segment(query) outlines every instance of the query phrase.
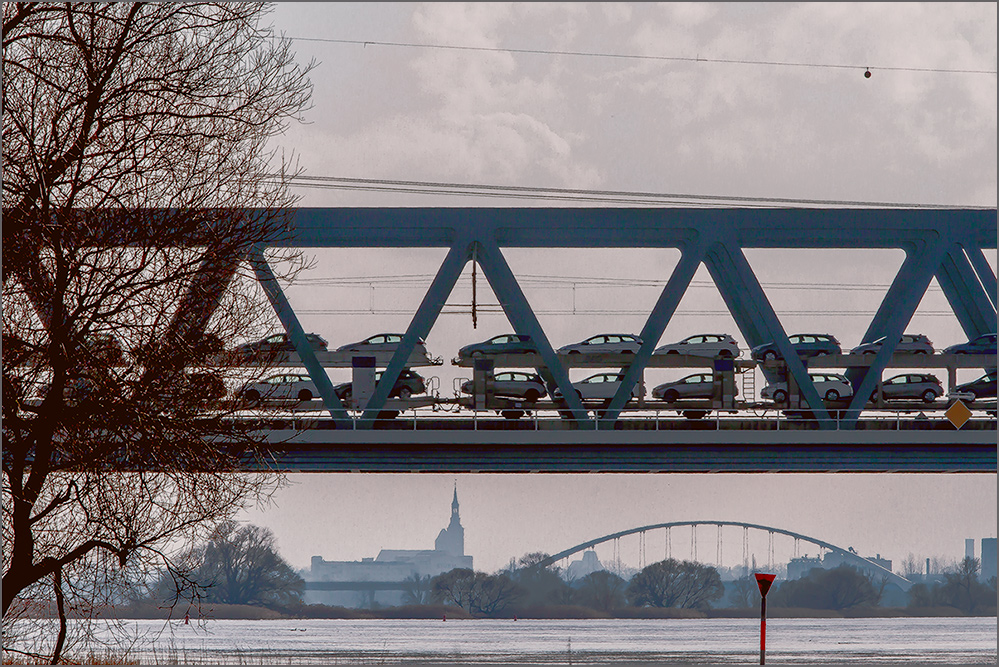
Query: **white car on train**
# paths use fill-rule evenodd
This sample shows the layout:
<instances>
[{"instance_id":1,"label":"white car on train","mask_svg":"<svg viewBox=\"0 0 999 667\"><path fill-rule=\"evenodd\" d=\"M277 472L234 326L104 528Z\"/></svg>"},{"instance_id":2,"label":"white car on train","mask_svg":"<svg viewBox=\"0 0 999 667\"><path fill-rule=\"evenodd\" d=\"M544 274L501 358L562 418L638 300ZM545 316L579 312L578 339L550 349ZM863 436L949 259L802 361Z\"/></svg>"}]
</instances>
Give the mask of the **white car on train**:
<instances>
[{"instance_id":1,"label":"white car on train","mask_svg":"<svg viewBox=\"0 0 999 667\"><path fill-rule=\"evenodd\" d=\"M820 397L830 401L853 397L853 388L851 383L844 375L832 373L811 373L809 375ZM786 382L770 383L762 389L760 394L761 398L778 403L785 403L788 399L788 386Z\"/></svg>"}]
</instances>

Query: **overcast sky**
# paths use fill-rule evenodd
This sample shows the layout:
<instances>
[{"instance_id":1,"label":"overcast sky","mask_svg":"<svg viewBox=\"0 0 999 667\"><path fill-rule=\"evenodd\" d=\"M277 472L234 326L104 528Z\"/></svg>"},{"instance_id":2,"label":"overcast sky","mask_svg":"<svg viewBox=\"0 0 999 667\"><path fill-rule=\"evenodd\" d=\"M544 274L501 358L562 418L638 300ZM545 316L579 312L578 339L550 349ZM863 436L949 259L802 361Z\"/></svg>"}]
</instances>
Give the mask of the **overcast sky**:
<instances>
[{"instance_id":1,"label":"overcast sky","mask_svg":"<svg viewBox=\"0 0 999 667\"><path fill-rule=\"evenodd\" d=\"M309 176L725 196L995 207L997 195L996 3L894 3L568 3L279 3L271 17L276 30L292 38L300 62L316 59L314 107L275 144L295 155ZM316 554L332 560L374 556L380 548L429 548L446 521L453 482L458 479L468 552L479 569L493 570L529 550L555 551L606 533L655 522L704 518L761 522L899 560L909 554L960 558L965 537L996 536L996 479L994 475L903 475L409 476L294 475L297 485L279 494L277 508L247 517L274 530L284 555L298 568ZM554 346L606 331L640 331L679 254L675 251L508 250L504 251ZM384 331L404 331L445 251L309 251L317 263L288 294L305 327L338 345ZM847 348L857 345L903 257L901 251L745 251L787 331L833 332ZM467 270L426 343L446 364L430 370L446 396L462 372L448 364L458 347L510 330L502 314L480 313L476 330L466 307L472 297ZM578 206L582 203L302 188L302 206ZM702 266L660 343L697 333L726 331L743 340ZM928 334L938 348L967 339L934 282L907 331ZM647 373L648 386L683 374L665 369ZM478 302L496 303L480 279ZM349 380L349 369L330 370L335 381Z\"/></svg>"}]
</instances>

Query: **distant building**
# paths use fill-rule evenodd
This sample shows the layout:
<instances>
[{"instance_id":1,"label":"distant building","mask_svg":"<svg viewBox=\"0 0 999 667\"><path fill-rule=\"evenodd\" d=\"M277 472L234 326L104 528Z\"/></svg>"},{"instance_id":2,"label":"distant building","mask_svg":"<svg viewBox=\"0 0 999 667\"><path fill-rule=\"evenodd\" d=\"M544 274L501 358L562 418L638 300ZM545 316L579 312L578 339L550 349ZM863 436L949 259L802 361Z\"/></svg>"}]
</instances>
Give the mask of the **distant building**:
<instances>
[{"instance_id":1,"label":"distant building","mask_svg":"<svg viewBox=\"0 0 999 667\"><path fill-rule=\"evenodd\" d=\"M981 538L981 567L979 576L982 581L987 581L991 578L997 576L997 538Z\"/></svg>"},{"instance_id":2,"label":"distant building","mask_svg":"<svg viewBox=\"0 0 999 667\"><path fill-rule=\"evenodd\" d=\"M967 538L965 541L965 558L975 558L974 540L973 538Z\"/></svg>"},{"instance_id":3,"label":"distant building","mask_svg":"<svg viewBox=\"0 0 999 667\"><path fill-rule=\"evenodd\" d=\"M567 568L564 576L567 581L571 581L578 580L594 572L600 571L605 569L599 560L595 551L588 550L583 553L582 558L571 562Z\"/></svg>"},{"instance_id":4,"label":"distant building","mask_svg":"<svg viewBox=\"0 0 999 667\"><path fill-rule=\"evenodd\" d=\"M882 570L872 567L861 560L858 553L853 557L837 552L827 552L821 557L811 557L805 556L791 559L787 566L787 580L798 579L806 575L814 568L833 569L845 564L867 574L877 575L884 574ZM892 570L892 560L881 558L880 554L870 557L865 559L890 571Z\"/></svg>"},{"instance_id":5,"label":"distant building","mask_svg":"<svg viewBox=\"0 0 999 667\"><path fill-rule=\"evenodd\" d=\"M449 525L440 531L433 550L414 550L382 549L376 558L364 558L360 561L327 561L319 556L313 556L310 571L303 577L306 583L304 601L308 604L322 604L351 607L392 606L402 604L407 579L412 581L432 577L456 568L473 568L473 558L464 554L464 532L460 522L457 494L455 488Z\"/></svg>"},{"instance_id":6,"label":"distant building","mask_svg":"<svg viewBox=\"0 0 999 667\"><path fill-rule=\"evenodd\" d=\"M823 568L823 560L819 557L810 557L806 555L801 557L792 558L787 566L787 579L792 580L799 579L807 575L813 568Z\"/></svg>"}]
</instances>

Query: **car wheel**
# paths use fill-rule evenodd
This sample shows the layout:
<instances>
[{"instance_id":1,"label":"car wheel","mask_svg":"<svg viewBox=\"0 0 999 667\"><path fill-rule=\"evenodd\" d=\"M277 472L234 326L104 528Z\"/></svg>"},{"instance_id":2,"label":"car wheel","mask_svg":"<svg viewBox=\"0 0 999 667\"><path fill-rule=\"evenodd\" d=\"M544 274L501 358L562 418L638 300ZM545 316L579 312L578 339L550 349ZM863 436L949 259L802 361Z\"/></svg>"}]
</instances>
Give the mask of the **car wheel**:
<instances>
[{"instance_id":1,"label":"car wheel","mask_svg":"<svg viewBox=\"0 0 999 667\"><path fill-rule=\"evenodd\" d=\"M678 355L680 354L679 351L675 350L668 350L667 353L669 355Z\"/></svg>"},{"instance_id":2,"label":"car wheel","mask_svg":"<svg viewBox=\"0 0 999 667\"><path fill-rule=\"evenodd\" d=\"M664 391L663 400L668 403L673 403L678 400L679 396L678 392L674 389L670 389L665 392Z\"/></svg>"},{"instance_id":3,"label":"car wheel","mask_svg":"<svg viewBox=\"0 0 999 667\"><path fill-rule=\"evenodd\" d=\"M250 403L256 403L260 401L260 393L256 390L252 390L245 391L244 396L245 400Z\"/></svg>"},{"instance_id":4,"label":"car wheel","mask_svg":"<svg viewBox=\"0 0 999 667\"><path fill-rule=\"evenodd\" d=\"M524 415L524 411L518 410L507 410L500 412L504 419L511 420L518 420Z\"/></svg>"},{"instance_id":5,"label":"car wheel","mask_svg":"<svg viewBox=\"0 0 999 667\"><path fill-rule=\"evenodd\" d=\"M527 402L533 403L540 399L540 394L537 390L531 389L526 392L524 397Z\"/></svg>"},{"instance_id":6,"label":"car wheel","mask_svg":"<svg viewBox=\"0 0 999 667\"><path fill-rule=\"evenodd\" d=\"M412 397L412 390L408 387L403 386L399 392L399 398L406 400Z\"/></svg>"},{"instance_id":7,"label":"car wheel","mask_svg":"<svg viewBox=\"0 0 999 667\"><path fill-rule=\"evenodd\" d=\"M348 388L344 392L342 398L342 400L349 402L351 400L352 396L352 390Z\"/></svg>"},{"instance_id":8,"label":"car wheel","mask_svg":"<svg viewBox=\"0 0 999 667\"><path fill-rule=\"evenodd\" d=\"M778 356L776 351L770 350L766 350L762 356L763 361L775 361Z\"/></svg>"},{"instance_id":9,"label":"car wheel","mask_svg":"<svg viewBox=\"0 0 999 667\"><path fill-rule=\"evenodd\" d=\"M931 389L928 389L922 393L922 400L927 403L931 403L935 401L938 396L937 392Z\"/></svg>"},{"instance_id":10,"label":"car wheel","mask_svg":"<svg viewBox=\"0 0 999 667\"><path fill-rule=\"evenodd\" d=\"M706 415L708 411L700 410L687 410L683 412L683 416L688 419L692 420L696 420L703 419Z\"/></svg>"},{"instance_id":11,"label":"car wheel","mask_svg":"<svg viewBox=\"0 0 999 667\"><path fill-rule=\"evenodd\" d=\"M775 403L785 403L788 399L788 392L779 389L773 392L773 399Z\"/></svg>"},{"instance_id":12,"label":"car wheel","mask_svg":"<svg viewBox=\"0 0 999 667\"><path fill-rule=\"evenodd\" d=\"M920 349L921 350L915 350L915 352L913 353L920 355L925 355L929 353L927 352L929 351Z\"/></svg>"},{"instance_id":13,"label":"car wheel","mask_svg":"<svg viewBox=\"0 0 999 667\"><path fill-rule=\"evenodd\" d=\"M839 399L839 392L834 389L829 389L825 395L825 399L829 401L835 401Z\"/></svg>"},{"instance_id":14,"label":"car wheel","mask_svg":"<svg viewBox=\"0 0 999 667\"><path fill-rule=\"evenodd\" d=\"M817 357L821 357L828 356L830 353L827 351L817 351L814 356Z\"/></svg>"},{"instance_id":15,"label":"car wheel","mask_svg":"<svg viewBox=\"0 0 999 667\"><path fill-rule=\"evenodd\" d=\"M313 395L311 391L307 389L303 389L298 393L298 397L299 401L308 401L312 399Z\"/></svg>"},{"instance_id":16,"label":"car wheel","mask_svg":"<svg viewBox=\"0 0 999 667\"><path fill-rule=\"evenodd\" d=\"M718 356L721 358L730 358L734 355L731 351L723 349L719 352Z\"/></svg>"},{"instance_id":17,"label":"car wheel","mask_svg":"<svg viewBox=\"0 0 999 667\"><path fill-rule=\"evenodd\" d=\"M870 397L870 402L875 403L873 402L877 402L878 398L878 393L876 389L875 391L873 391Z\"/></svg>"},{"instance_id":18,"label":"car wheel","mask_svg":"<svg viewBox=\"0 0 999 667\"><path fill-rule=\"evenodd\" d=\"M866 350L862 353L865 355L875 355L877 351L873 350Z\"/></svg>"},{"instance_id":19,"label":"car wheel","mask_svg":"<svg viewBox=\"0 0 999 667\"><path fill-rule=\"evenodd\" d=\"M581 351L573 349L575 350L570 350L568 354L571 355L579 355Z\"/></svg>"},{"instance_id":20,"label":"car wheel","mask_svg":"<svg viewBox=\"0 0 999 667\"><path fill-rule=\"evenodd\" d=\"M471 357L479 357L483 356L483 352L480 350L474 350L468 355Z\"/></svg>"}]
</instances>

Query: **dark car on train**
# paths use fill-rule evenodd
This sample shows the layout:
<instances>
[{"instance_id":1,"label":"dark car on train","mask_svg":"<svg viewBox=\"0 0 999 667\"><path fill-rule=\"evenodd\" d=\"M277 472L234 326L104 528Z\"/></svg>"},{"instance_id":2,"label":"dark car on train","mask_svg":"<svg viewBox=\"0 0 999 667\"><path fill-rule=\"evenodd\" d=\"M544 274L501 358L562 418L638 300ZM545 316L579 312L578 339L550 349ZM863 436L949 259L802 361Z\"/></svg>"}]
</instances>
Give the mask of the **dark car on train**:
<instances>
[{"instance_id":1,"label":"dark car on train","mask_svg":"<svg viewBox=\"0 0 999 667\"><path fill-rule=\"evenodd\" d=\"M803 359L820 356L841 354L841 345L834 335L822 334L801 333L789 336L789 341L799 357ZM781 358L781 354L776 342L769 342L752 348L751 355L754 360L761 361L769 361Z\"/></svg>"},{"instance_id":2,"label":"dark car on train","mask_svg":"<svg viewBox=\"0 0 999 667\"><path fill-rule=\"evenodd\" d=\"M997 371L993 370L973 381L957 385L951 395L967 395L971 401L976 401L982 399L997 399Z\"/></svg>"},{"instance_id":3,"label":"dark car on train","mask_svg":"<svg viewBox=\"0 0 999 667\"><path fill-rule=\"evenodd\" d=\"M882 382L882 397L885 401L900 400L921 400L927 403L932 403L945 393L941 382L934 374L920 373L904 373L892 377ZM871 401L877 399L877 389L871 395Z\"/></svg>"},{"instance_id":4,"label":"dark car on train","mask_svg":"<svg viewBox=\"0 0 999 667\"><path fill-rule=\"evenodd\" d=\"M537 353L537 347L529 335L519 334L502 334L481 342L467 345L459 349L458 354L459 359L492 356L502 354L520 354Z\"/></svg>"},{"instance_id":5,"label":"dark car on train","mask_svg":"<svg viewBox=\"0 0 999 667\"><path fill-rule=\"evenodd\" d=\"M894 354L934 354L934 349L932 341L925 334L903 334L895 348ZM883 336L871 342L861 344L855 347L851 350L851 354L875 354L880 351L885 342L887 337Z\"/></svg>"},{"instance_id":6,"label":"dark car on train","mask_svg":"<svg viewBox=\"0 0 999 667\"><path fill-rule=\"evenodd\" d=\"M965 343L958 344L947 347L942 352L945 354L980 354L997 355L997 333L989 333L977 337Z\"/></svg>"},{"instance_id":7,"label":"dark car on train","mask_svg":"<svg viewBox=\"0 0 999 667\"><path fill-rule=\"evenodd\" d=\"M494 374L492 381L492 392L494 396L522 399L532 403L548 394L544 381L539 374L519 371L502 371ZM462 383L460 387L461 393L474 394L474 381L470 380Z\"/></svg>"},{"instance_id":8,"label":"dark car on train","mask_svg":"<svg viewBox=\"0 0 999 667\"><path fill-rule=\"evenodd\" d=\"M295 352L295 347L287 333L278 333L257 341L240 345L235 350L236 356L247 358L259 357L278 352ZM329 343L321 336L314 333L306 333L306 340L314 351L326 351Z\"/></svg>"},{"instance_id":9,"label":"dark car on train","mask_svg":"<svg viewBox=\"0 0 999 667\"><path fill-rule=\"evenodd\" d=\"M426 380L418 373L409 369L402 369L388 397L407 399L416 394L422 394L426 392ZM334 386L334 392L343 401L349 401L352 397L352 382L346 382ZM375 378L376 385L382 378L383 371L376 371Z\"/></svg>"}]
</instances>

